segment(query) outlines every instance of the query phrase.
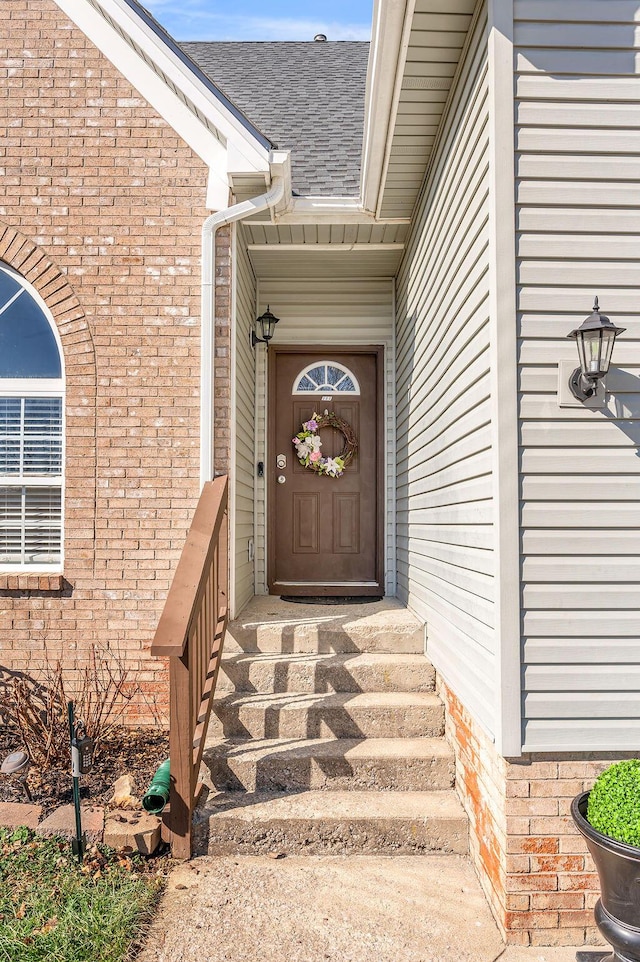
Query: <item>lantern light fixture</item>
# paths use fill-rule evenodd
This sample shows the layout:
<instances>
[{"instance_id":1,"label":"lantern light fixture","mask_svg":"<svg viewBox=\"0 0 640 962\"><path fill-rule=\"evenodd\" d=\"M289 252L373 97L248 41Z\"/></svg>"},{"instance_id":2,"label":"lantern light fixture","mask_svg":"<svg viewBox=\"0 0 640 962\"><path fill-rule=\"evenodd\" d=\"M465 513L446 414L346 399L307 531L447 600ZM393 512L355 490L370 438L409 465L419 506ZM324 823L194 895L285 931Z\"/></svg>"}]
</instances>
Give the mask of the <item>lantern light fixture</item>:
<instances>
[{"instance_id":1,"label":"lantern light fixture","mask_svg":"<svg viewBox=\"0 0 640 962\"><path fill-rule=\"evenodd\" d=\"M570 332L567 336L576 340L580 364L572 373L569 380L569 386L574 397L583 403L596 393L598 381L608 373L615 340L626 329L618 327L605 315L600 312L598 300L596 295L593 310L580 327Z\"/></svg>"},{"instance_id":2,"label":"lantern light fixture","mask_svg":"<svg viewBox=\"0 0 640 962\"><path fill-rule=\"evenodd\" d=\"M255 320L251 334L251 346L254 347L259 343L264 343L268 345L274 334L275 326L280 320L270 310L269 304L266 311Z\"/></svg>"}]
</instances>

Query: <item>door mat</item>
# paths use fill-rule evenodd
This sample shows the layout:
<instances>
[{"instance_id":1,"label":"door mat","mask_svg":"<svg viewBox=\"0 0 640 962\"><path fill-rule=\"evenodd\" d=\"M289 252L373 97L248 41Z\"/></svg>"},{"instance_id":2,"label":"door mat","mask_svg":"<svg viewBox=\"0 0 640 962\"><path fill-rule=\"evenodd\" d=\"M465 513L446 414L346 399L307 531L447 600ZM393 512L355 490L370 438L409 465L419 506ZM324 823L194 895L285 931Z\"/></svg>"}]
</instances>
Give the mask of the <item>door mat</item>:
<instances>
[{"instance_id":1,"label":"door mat","mask_svg":"<svg viewBox=\"0 0 640 962\"><path fill-rule=\"evenodd\" d=\"M359 604L369 604L381 601L383 596L281 596L281 601L300 604L330 605L339 606Z\"/></svg>"}]
</instances>

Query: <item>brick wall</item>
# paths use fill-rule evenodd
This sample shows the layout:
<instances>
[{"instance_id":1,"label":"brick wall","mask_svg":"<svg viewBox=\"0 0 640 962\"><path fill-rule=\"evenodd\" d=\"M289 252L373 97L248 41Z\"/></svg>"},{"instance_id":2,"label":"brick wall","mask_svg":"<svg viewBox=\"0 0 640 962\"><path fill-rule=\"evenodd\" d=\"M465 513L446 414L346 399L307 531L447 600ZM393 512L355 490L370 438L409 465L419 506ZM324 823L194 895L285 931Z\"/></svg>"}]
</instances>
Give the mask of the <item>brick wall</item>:
<instances>
[{"instance_id":1,"label":"brick wall","mask_svg":"<svg viewBox=\"0 0 640 962\"><path fill-rule=\"evenodd\" d=\"M456 759L456 788L470 821L470 853L484 891L495 918L504 937L506 930L506 840L507 834L505 796L507 763L496 754L493 744L439 675L436 688L445 705L446 736L454 750Z\"/></svg>"},{"instance_id":2,"label":"brick wall","mask_svg":"<svg viewBox=\"0 0 640 962\"><path fill-rule=\"evenodd\" d=\"M507 859L507 906L506 923L510 942L543 946L594 944L602 944L593 916L593 908L599 895L599 884L594 865L583 840L574 827L570 814L570 802L578 794L591 788L598 774L621 755L566 754L551 756L545 755L528 755L509 761L506 769Z\"/></svg>"},{"instance_id":3,"label":"brick wall","mask_svg":"<svg viewBox=\"0 0 640 962\"><path fill-rule=\"evenodd\" d=\"M468 713L441 678L438 687L446 709L446 734L456 753L456 788L470 820L470 851L476 870L497 922L508 944L543 946L603 944L593 920L593 907L599 895L598 877L584 842L574 827L569 811L572 798L591 787L597 775L621 754L593 754L525 755L519 759L503 759L496 751L492 741Z\"/></svg>"},{"instance_id":4,"label":"brick wall","mask_svg":"<svg viewBox=\"0 0 640 962\"><path fill-rule=\"evenodd\" d=\"M146 703L165 709L165 672L146 654L199 492L200 248L207 171L204 164L50 0L13 0L0 6L0 65L3 89L0 123L4 133L0 158L0 257L26 276L41 293L53 313L61 335L67 375L66 429L67 433L64 579L0 578L0 665L16 670L36 671L46 658L72 663L97 644L121 653L138 678L138 711L147 718ZM216 241L221 264L216 280L217 304L216 398L222 401L216 415L218 471L226 471L228 460L229 293L228 233Z\"/></svg>"}]
</instances>

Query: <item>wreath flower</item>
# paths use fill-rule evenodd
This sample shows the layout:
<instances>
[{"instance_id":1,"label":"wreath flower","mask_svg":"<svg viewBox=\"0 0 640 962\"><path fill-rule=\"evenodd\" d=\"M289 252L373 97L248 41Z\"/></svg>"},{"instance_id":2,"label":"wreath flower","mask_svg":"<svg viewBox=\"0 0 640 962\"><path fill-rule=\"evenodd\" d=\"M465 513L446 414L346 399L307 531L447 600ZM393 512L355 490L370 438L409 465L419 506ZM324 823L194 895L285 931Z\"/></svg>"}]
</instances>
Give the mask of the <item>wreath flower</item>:
<instances>
[{"instance_id":1,"label":"wreath flower","mask_svg":"<svg viewBox=\"0 0 640 962\"><path fill-rule=\"evenodd\" d=\"M358 444L355 434L347 421L337 416L333 413L322 415L314 413L312 418L302 423L302 429L292 440L298 459L303 466L309 468L318 474L336 478L341 477L344 471L355 455ZM340 455L334 458L328 457L323 457L321 453L322 441L318 433L321 428L331 426L342 432L345 439L345 445Z\"/></svg>"}]
</instances>

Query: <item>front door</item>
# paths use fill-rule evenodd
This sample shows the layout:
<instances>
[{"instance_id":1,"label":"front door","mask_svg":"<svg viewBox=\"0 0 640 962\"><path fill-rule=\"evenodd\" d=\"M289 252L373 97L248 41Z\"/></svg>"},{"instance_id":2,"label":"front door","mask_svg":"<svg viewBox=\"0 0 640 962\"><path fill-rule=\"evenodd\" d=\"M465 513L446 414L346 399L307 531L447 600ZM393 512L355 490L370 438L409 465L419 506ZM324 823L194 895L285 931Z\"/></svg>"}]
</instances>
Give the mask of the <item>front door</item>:
<instances>
[{"instance_id":1,"label":"front door","mask_svg":"<svg viewBox=\"0 0 640 962\"><path fill-rule=\"evenodd\" d=\"M269 589L272 594L297 596L334 595L382 595L382 489L383 485L382 396L382 348L305 350L272 346L269 350L270 414L270 433L267 465L269 532ZM292 440L313 415L334 414L350 426L358 443L355 455L338 478L318 473L301 463ZM321 457L337 458L346 444L342 431L332 427L322 427L317 433L321 440Z\"/></svg>"}]
</instances>

